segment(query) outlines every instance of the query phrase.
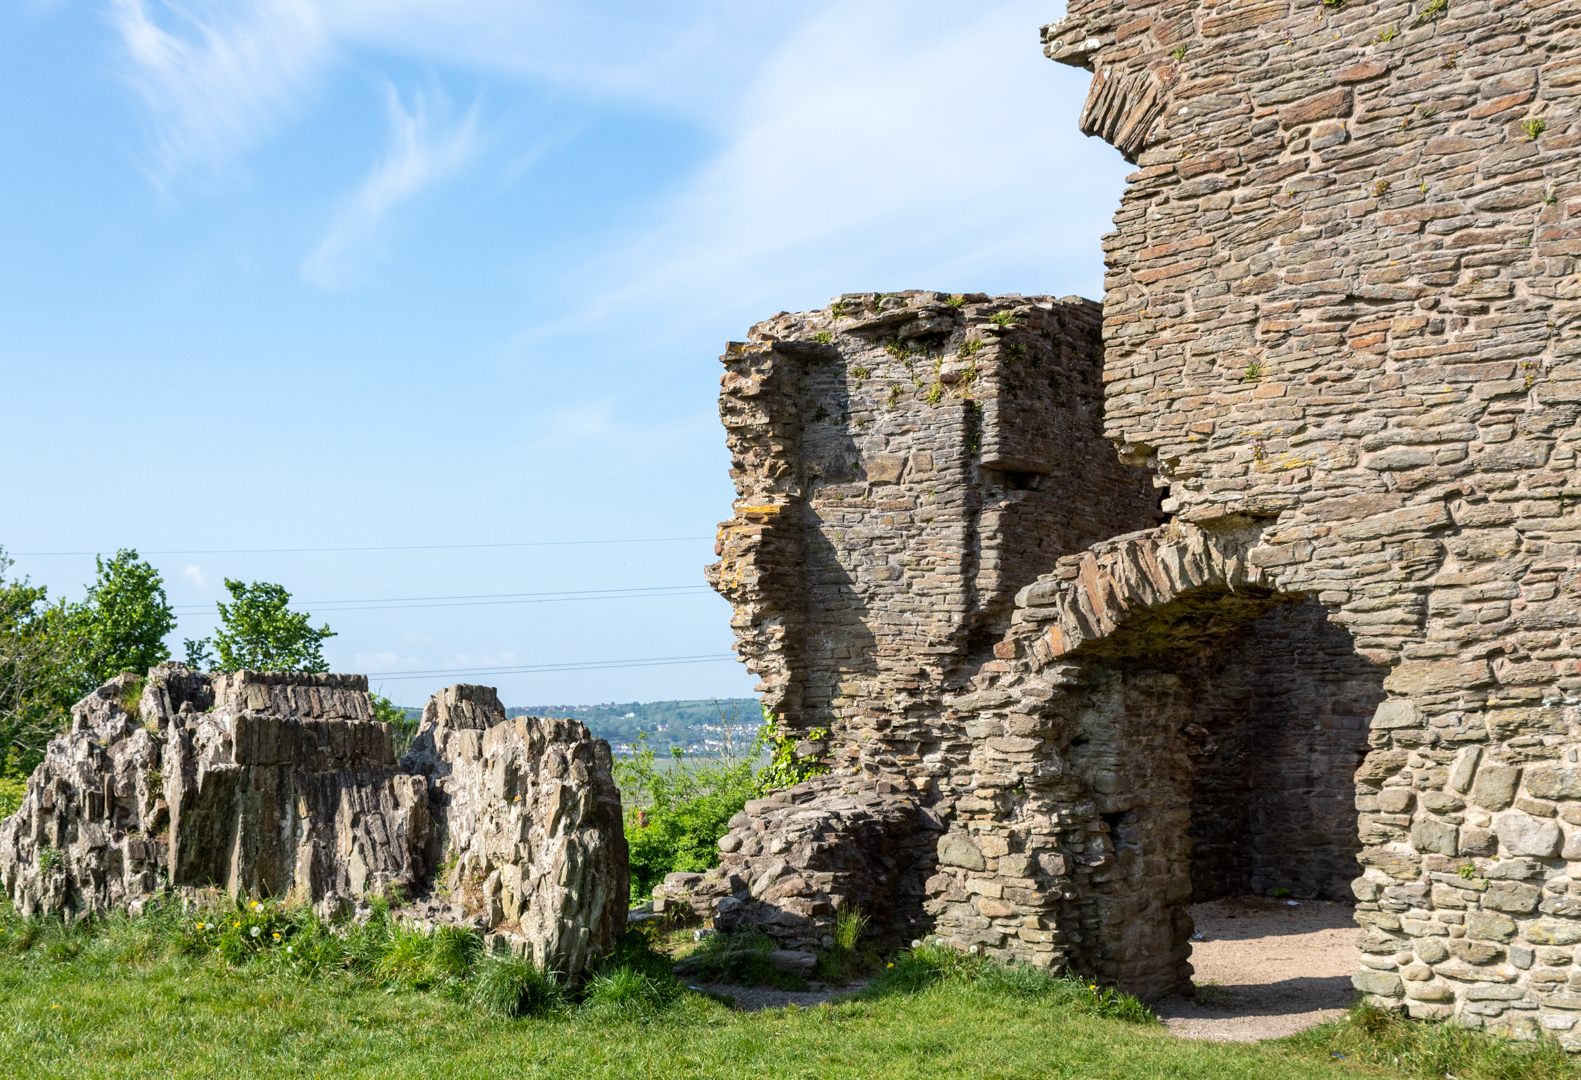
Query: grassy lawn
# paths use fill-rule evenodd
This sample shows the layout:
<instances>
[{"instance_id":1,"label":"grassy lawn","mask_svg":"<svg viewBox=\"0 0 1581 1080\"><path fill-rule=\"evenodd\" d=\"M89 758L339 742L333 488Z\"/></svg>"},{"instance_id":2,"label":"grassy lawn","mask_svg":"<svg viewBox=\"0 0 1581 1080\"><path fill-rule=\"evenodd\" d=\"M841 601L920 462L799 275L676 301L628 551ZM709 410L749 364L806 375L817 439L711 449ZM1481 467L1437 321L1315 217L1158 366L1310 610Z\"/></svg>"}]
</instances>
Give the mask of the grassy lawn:
<instances>
[{"instance_id":1,"label":"grassy lawn","mask_svg":"<svg viewBox=\"0 0 1581 1080\"><path fill-rule=\"evenodd\" d=\"M379 910L366 923L325 926L307 911L259 903L222 911L159 905L135 919L116 917L69 927L0 913L0 1077L363 1077L798 1078L1070 1078L1076 1080L1171 1078L1454 1077L1458 1080L1581 1080L1557 1046L1514 1045L1445 1025L1419 1025L1367 1010L1291 1039L1265 1044L1215 1044L1172 1037L1136 1000L1083 983L927 945L895 956L860 997L813 1008L743 1013L675 981L663 940L634 930L576 994L568 995L522 960L484 955L477 936L451 929L428 934ZM716 963L737 955L737 940L714 943Z\"/></svg>"},{"instance_id":2,"label":"grassy lawn","mask_svg":"<svg viewBox=\"0 0 1581 1080\"><path fill-rule=\"evenodd\" d=\"M1257 1078L1392 1075L1284 1046L1187 1043L1156 1028L1093 1017L1067 1015L1038 1003L967 987L937 986L919 992L808 1009L741 1014L698 995L688 995L662 1013L628 1020L605 1016L504 1020L430 992L388 992L323 981L226 973L195 965L159 964L139 969L70 963L32 972L10 967L0 973L0 1060L7 1075L31 1077L454 1077L597 1077L948 1078Z\"/></svg>"}]
</instances>

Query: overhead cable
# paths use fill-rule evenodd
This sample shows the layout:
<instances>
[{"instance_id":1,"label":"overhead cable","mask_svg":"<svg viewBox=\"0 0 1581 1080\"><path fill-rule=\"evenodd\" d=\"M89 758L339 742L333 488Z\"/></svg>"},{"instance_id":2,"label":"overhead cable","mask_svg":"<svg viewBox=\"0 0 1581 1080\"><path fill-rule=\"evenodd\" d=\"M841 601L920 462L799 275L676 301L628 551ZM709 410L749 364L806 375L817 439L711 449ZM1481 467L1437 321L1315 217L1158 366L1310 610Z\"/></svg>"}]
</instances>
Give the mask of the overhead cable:
<instances>
[{"instance_id":1,"label":"overhead cable","mask_svg":"<svg viewBox=\"0 0 1581 1080\"><path fill-rule=\"evenodd\" d=\"M321 601L292 601L292 609L313 608L319 612L423 608L559 602L586 600L612 600L694 595L713 592L707 585L598 590L583 590L560 593L479 594L475 597L453 597L401 598ZM178 616L212 612L213 607L188 605L172 608Z\"/></svg>"},{"instance_id":2,"label":"overhead cable","mask_svg":"<svg viewBox=\"0 0 1581 1080\"><path fill-rule=\"evenodd\" d=\"M443 550L630 544L694 541L715 539L710 535L679 537L489 543L380 546L322 547L251 549L179 549L139 551L139 555L197 555L222 554L359 552ZM34 557L51 556L84 556L106 554L101 551L57 551L53 552L12 552L13 555Z\"/></svg>"},{"instance_id":3,"label":"overhead cable","mask_svg":"<svg viewBox=\"0 0 1581 1080\"><path fill-rule=\"evenodd\" d=\"M704 654L691 656L626 660L575 662L507 667L459 669L440 669L421 671L368 673L369 680L393 681L454 675L497 675L643 667L718 662L737 659L734 654Z\"/></svg>"}]
</instances>

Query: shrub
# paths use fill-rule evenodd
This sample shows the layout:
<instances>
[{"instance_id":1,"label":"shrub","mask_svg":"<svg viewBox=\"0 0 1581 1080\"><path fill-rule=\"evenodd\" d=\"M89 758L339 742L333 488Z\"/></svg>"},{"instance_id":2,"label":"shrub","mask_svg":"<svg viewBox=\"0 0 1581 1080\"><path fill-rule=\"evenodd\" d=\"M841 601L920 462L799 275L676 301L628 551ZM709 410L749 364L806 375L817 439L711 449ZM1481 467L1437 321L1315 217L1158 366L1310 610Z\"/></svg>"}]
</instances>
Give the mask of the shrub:
<instances>
[{"instance_id":1,"label":"shrub","mask_svg":"<svg viewBox=\"0 0 1581 1080\"><path fill-rule=\"evenodd\" d=\"M675 758L668 769L659 766L653 749L644 746L632 758L615 763L615 775L626 804L625 834L628 842L632 901L642 903L670 871L703 871L717 864L719 839L729 830L728 822L755 792L751 760L698 763L685 761L678 747L671 750Z\"/></svg>"},{"instance_id":2,"label":"shrub","mask_svg":"<svg viewBox=\"0 0 1581 1080\"><path fill-rule=\"evenodd\" d=\"M728 821L754 796L791 785L828 770L817 758L802 758L796 754L797 736L776 734L775 717L765 714L765 721L744 754L737 754L732 743L714 758L701 761L685 758L679 747L671 747L672 760L662 767L654 750L643 743L631 758L616 762L613 770L625 804L625 834L628 843L632 902L643 903L668 872L702 872L718 864L718 841L729 829ZM804 733L814 743L828 736L826 729ZM754 773L753 762L767 752L770 760Z\"/></svg>"}]
</instances>

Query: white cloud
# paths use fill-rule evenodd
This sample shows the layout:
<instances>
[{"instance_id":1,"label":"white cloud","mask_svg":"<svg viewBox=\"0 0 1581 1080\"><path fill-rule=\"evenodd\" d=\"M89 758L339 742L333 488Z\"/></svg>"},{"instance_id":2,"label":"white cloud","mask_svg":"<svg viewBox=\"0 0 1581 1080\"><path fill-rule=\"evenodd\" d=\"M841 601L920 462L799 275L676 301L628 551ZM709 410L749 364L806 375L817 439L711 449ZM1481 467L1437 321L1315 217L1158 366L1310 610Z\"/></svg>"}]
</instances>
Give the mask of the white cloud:
<instances>
[{"instance_id":1,"label":"white cloud","mask_svg":"<svg viewBox=\"0 0 1581 1080\"><path fill-rule=\"evenodd\" d=\"M432 116L425 94L416 94L411 112L404 107L394 87L386 84L392 143L385 157L344 205L321 243L302 265L303 278L324 289L336 288L353 280L379 238L381 222L394 207L413 198L425 188L462 169L478 148L476 103L459 123L449 124Z\"/></svg>"},{"instance_id":2,"label":"white cloud","mask_svg":"<svg viewBox=\"0 0 1581 1080\"><path fill-rule=\"evenodd\" d=\"M617 310L628 320L638 310L662 310L665 331L682 332L714 319L725 305L767 314L795 302L820 304L839 291L922 288L1101 293L1099 237L1115 208L1126 165L1110 147L1080 137L1073 117L1053 112L1062 79L1080 79L1042 58L1035 31L1045 12L1023 0L965 9L940 2L893 1L827 11L808 20L760 64L759 73L730 111L726 144L650 214L647 228L612 236L565 282L593 302L571 306L556 331Z\"/></svg>"},{"instance_id":3,"label":"white cloud","mask_svg":"<svg viewBox=\"0 0 1581 1080\"><path fill-rule=\"evenodd\" d=\"M194 164L219 167L253 147L285 117L314 85L335 49L317 6L309 0L257 0L232 6L220 0L196 0L188 7L157 0L110 0L110 21L119 32L129 63L125 74L149 107L156 177L162 180Z\"/></svg>"},{"instance_id":4,"label":"white cloud","mask_svg":"<svg viewBox=\"0 0 1581 1080\"><path fill-rule=\"evenodd\" d=\"M200 565L193 564L187 564L183 569L182 573L198 590L206 592L209 586L209 580Z\"/></svg>"}]
</instances>

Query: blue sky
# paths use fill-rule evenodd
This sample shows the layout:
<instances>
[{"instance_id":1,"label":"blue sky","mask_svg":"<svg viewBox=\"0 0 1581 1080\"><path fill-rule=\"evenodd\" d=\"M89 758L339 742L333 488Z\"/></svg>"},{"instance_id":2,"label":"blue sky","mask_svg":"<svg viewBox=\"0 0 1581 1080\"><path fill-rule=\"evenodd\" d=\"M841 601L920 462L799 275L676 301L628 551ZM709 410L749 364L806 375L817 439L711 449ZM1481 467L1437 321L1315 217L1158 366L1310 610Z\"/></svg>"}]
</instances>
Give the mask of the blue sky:
<instances>
[{"instance_id":1,"label":"blue sky","mask_svg":"<svg viewBox=\"0 0 1581 1080\"><path fill-rule=\"evenodd\" d=\"M470 675L451 672L728 654L728 605L699 586L733 493L715 403L723 344L774 312L819 307L839 292L915 288L1101 295L1101 249L1127 168L1111 148L1075 130L1087 76L1042 59L1036 31L1060 10L1036 3L604 3L438 0L83 0L13 0L0 11L0 369L7 392L0 485L0 541L23 574L72 599L92 575L91 553L135 546L160 568L182 619L171 643L210 632L224 577L278 581L339 633L326 650L334 669L369 672L391 698L414 705L453 680L495 683L510 704L746 695L755 681L732 661Z\"/></svg>"}]
</instances>

